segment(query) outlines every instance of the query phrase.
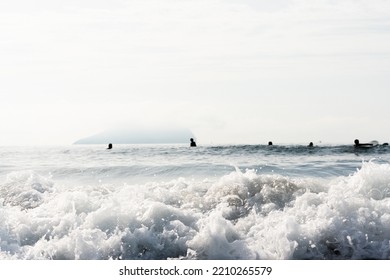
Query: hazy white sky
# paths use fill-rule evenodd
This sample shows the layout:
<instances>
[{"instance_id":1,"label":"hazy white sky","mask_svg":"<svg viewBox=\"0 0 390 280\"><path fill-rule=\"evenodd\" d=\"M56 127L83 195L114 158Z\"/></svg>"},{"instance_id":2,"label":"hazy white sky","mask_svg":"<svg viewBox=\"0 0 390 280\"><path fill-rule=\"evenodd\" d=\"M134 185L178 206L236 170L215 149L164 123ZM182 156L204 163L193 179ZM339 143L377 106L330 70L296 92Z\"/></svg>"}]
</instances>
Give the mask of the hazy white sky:
<instances>
[{"instance_id":1,"label":"hazy white sky","mask_svg":"<svg viewBox=\"0 0 390 280\"><path fill-rule=\"evenodd\" d=\"M199 144L222 143L265 143L271 140L275 143L306 143L310 141L328 143L352 143L355 138L365 141L374 140L390 143L390 0L157 0L13 0L0 2L0 145L47 144L53 145L70 144L79 139L102 131L112 126L128 125L155 126L182 126L193 130Z\"/></svg>"}]
</instances>

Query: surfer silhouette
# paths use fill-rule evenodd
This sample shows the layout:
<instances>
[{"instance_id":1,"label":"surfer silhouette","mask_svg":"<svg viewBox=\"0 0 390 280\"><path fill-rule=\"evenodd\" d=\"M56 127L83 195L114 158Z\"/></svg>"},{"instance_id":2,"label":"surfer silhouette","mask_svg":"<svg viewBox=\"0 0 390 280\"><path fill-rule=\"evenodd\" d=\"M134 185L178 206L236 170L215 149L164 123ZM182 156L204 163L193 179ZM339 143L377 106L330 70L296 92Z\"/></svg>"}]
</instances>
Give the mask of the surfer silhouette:
<instances>
[{"instance_id":1,"label":"surfer silhouette","mask_svg":"<svg viewBox=\"0 0 390 280\"><path fill-rule=\"evenodd\" d=\"M112 149L113 146L112 143L109 143L107 149Z\"/></svg>"},{"instance_id":2,"label":"surfer silhouette","mask_svg":"<svg viewBox=\"0 0 390 280\"><path fill-rule=\"evenodd\" d=\"M355 147L365 148L369 148L374 146L374 144L372 143L359 143L361 142L357 139L354 140Z\"/></svg>"},{"instance_id":3,"label":"surfer silhouette","mask_svg":"<svg viewBox=\"0 0 390 280\"><path fill-rule=\"evenodd\" d=\"M196 147L197 146L196 143L193 138L190 138L190 147Z\"/></svg>"},{"instance_id":4,"label":"surfer silhouette","mask_svg":"<svg viewBox=\"0 0 390 280\"><path fill-rule=\"evenodd\" d=\"M309 147L313 147L313 142L310 142L308 146Z\"/></svg>"},{"instance_id":5,"label":"surfer silhouette","mask_svg":"<svg viewBox=\"0 0 390 280\"><path fill-rule=\"evenodd\" d=\"M272 141L269 141L268 144L270 146L274 145L273 144Z\"/></svg>"}]
</instances>

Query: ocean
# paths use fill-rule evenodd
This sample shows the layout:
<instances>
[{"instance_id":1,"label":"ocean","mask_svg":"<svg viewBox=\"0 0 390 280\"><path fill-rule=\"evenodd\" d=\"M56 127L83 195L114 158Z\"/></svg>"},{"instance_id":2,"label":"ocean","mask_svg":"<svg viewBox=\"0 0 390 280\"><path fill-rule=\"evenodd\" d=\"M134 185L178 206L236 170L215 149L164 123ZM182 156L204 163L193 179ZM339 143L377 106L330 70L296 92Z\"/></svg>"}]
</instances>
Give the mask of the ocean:
<instances>
[{"instance_id":1,"label":"ocean","mask_svg":"<svg viewBox=\"0 0 390 280\"><path fill-rule=\"evenodd\" d=\"M118 260L232 260L299 260L390 259L390 147L380 145L367 149L355 148L351 145L320 145L310 148L305 145L210 145L191 148L187 145L114 145L113 149L107 150L105 145L75 145L56 147L0 147L0 260Z\"/></svg>"}]
</instances>

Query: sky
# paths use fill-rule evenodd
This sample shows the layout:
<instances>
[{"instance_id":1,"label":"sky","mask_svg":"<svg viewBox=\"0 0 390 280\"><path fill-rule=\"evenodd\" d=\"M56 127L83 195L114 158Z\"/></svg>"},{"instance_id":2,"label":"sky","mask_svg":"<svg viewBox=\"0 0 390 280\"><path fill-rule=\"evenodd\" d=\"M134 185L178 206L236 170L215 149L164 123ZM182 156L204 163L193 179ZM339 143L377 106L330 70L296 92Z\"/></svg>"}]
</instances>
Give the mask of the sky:
<instances>
[{"instance_id":1,"label":"sky","mask_svg":"<svg viewBox=\"0 0 390 280\"><path fill-rule=\"evenodd\" d=\"M385 0L114 0L15 0L0 2L0 145L69 145L77 140L114 127L187 127L195 134L198 144L264 144L270 141L278 143L352 143L356 137L362 142L373 140L390 143L390 1Z\"/></svg>"}]
</instances>

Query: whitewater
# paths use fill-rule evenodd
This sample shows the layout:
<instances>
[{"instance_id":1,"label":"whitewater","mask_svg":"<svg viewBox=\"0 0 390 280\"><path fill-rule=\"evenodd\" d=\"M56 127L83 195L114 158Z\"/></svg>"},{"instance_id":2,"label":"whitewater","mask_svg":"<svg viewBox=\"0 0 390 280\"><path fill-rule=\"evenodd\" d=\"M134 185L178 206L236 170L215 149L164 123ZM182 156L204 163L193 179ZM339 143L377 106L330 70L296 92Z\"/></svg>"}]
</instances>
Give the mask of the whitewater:
<instances>
[{"instance_id":1,"label":"whitewater","mask_svg":"<svg viewBox=\"0 0 390 280\"><path fill-rule=\"evenodd\" d=\"M0 147L0 260L22 259L33 260L103 260L119 259L138 260L224 260L232 259L297 260L386 259L390 259L390 147L381 145L368 149L359 149L349 145L320 145L310 148L305 145L211 145L192 148L185 145L115 145L110 151L103 145L74 145L58 147Z\"/></svg>"}]
</instances>

